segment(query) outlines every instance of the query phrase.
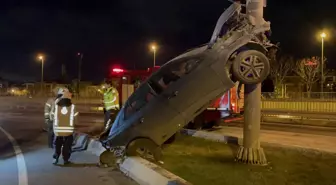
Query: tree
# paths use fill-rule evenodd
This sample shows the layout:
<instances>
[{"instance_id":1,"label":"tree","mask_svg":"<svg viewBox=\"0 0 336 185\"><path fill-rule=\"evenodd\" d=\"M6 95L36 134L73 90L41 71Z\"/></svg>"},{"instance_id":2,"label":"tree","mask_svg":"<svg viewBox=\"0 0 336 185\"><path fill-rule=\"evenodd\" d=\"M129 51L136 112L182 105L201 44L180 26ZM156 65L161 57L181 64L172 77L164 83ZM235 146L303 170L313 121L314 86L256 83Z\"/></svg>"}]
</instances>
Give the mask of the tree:
<instances>
[{"instance_id":1,"label":"tree","mask_svg":"<svg viewBox=\"0 0 336 185\"><path fill-rule=\"evenodd\" d=\"M313 57L309 58L305 58L298 61L297 61L295 69L294 67L294 71L301 79L301 80L306 87L308 94L309 95L312 90L313 85L318 81L321 80L321 58L317 57ZM327 73L326 68L326 58L324 58L324 66L323 66L325 73Z\"/></svg>"},{"instance_id":2,"label":"tree","mask_svg":"<svg viewBox=\"0 0 336 185\"><path fill-rule=\"evenodd\" d=\"M295 63L293 57L287 56L277 57L276 52L277 51L270 51L268 57L270 61L271 67L270 74L270 78L272 79L274 87L275 87L275 92L276 96L282 95L283 85L284 80L287 75L291 72L293 68Z\"/></svg>"}]
</instances>

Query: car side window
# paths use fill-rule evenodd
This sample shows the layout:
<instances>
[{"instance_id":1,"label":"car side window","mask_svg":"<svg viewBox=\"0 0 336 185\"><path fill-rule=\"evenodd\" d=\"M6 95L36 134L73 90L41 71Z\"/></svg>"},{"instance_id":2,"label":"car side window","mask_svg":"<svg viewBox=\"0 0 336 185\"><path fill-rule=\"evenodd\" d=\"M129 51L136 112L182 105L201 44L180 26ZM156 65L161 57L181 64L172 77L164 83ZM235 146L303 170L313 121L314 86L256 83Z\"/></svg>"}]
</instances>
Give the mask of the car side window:
<instances>
[{"instance_id":1,"label":"car side window","mask_svg":"<svg viewBox=\"0 0 336 185\"><path fill-rule=\"evenodd\" d=\"M154 89L157 94L160 94L163 90L167 88L172 84L191 72L192 72L192 70L196 68L199 63L200 60L196 59L190 59L186 60L179 60L175 62L173 61L162 68L157 74L152 77L149 81L150 86Z\"/></svg>"},{"instance_id":2,"label":"car side window","mask_svg":"<svg viewBox=\"0 0 336 185\"><path fill-rule=\"evenodd\" d=\"M125 106L125 116L124 114L125 119L127 119L135 113L142 109L155 95L155 94L148 84L147 84L140 86L132 96L130 97Z\"/></svg>"}]
</instances>

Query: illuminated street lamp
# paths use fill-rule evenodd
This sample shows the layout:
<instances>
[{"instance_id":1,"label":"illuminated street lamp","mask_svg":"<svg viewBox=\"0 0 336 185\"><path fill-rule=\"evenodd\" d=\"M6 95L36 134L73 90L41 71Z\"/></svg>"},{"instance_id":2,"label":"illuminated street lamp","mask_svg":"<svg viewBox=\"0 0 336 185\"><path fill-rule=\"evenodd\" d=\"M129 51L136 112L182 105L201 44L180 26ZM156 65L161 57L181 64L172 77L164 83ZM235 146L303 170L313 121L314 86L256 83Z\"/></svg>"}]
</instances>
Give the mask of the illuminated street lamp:
<instances>
[{"instance_id":1,"label":"illuminated street lamp","mask_svg":"<svg viewBox=\"0 0 336 185\"><path fill-rule=\"evenodd\" d=\"M44 78L43 80L44 72L44 57L41 55L39 55L38 58L41 62L41 67L42 65L41 70L41 94L43 91L43 84Z\"/></svg>"},{"instance_id":2,"label":"illuminated street lamp","mask_svg":"<svg viewBox=\"0 0 336 185\"><path fill-rule=\"evenodd\" d=\"M323 90L324 86L324 67L323 69L324 65L324 40L326 37L327 36L325 32L323 32L320 34L321 40L321 91L323 94L324 88Z\"/></svg>"},{"instance_id":3,"label":"illuminated street lamp","mask_svg":"<svg viewBox=\"0 0 336 185\"><path fill-rule=\"evenodd\" d=\"M153 67L157 66L156 65L156 56L157 46L154 44L151 45L151 49L153 52L153 64L154 66Z\"/></svg>"}]
</instances>

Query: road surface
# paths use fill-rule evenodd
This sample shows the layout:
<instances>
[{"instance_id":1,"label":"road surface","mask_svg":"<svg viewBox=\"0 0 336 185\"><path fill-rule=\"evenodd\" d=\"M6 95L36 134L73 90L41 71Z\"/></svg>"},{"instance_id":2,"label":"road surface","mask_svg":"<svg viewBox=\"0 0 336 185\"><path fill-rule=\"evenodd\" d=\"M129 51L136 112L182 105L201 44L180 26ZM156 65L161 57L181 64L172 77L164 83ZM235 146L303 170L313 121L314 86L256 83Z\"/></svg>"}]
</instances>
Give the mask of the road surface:
<instances>
[{"instance_id":1,"label":"road surface","mask_svg":"<svg viewBox=\"0 0 336 185\"><path fill-rule=\"evenodd\" d=\"M334 153L336 153L336 132L334 128L327 129L329 128L306 126L297 126L282 124L263 124L260 133L260 139L261 143L279 145L298 148L312 149ZM235 126L231 122L229 126L222 126L218 128L206 131L207 132L215 133L217 134L239 138L238 142L242 145L243 131L242 124L238 122Z\"/></svg>"},{"instance_id":2,"label":"road surface","mask_svg":"<svg viewBox=\"0 0 336 185\"><path fill-rule=\"evenodd\" d=\"M85 152L74 153L71 158L73 164L68 167L52 165L52 149L47 148L46 133L41 131L43 124L43 114L39 113L28 113L24 111L8 112L0 112L0 185L58 185L91 185L95 184L104 185L133 185L137 184L119 172L110 168L101 168L97 167L98 158L97 157ZM99 119L103 115L89 116L81 115L89 122L88 118L94 121L89 124L95 124L95 118Z\"/></svg>"},{"instance_id":3,"label":"road surface","mask_svg":"<svg viewBox=\"0 0 336 185\"><path fill-rule=\"evenodd\" d=\"M261 124L261 130L277 131L289 132L307 134L317 135L328 136L336 136L336 128L328 127L323 127L313 126L288 124L276 123L271 123L265 122ZM232 123L227 123L223 124L223 125L231 127L236 127L243 128L243 122L230 122Z\"/></svg>"}]
</instances>

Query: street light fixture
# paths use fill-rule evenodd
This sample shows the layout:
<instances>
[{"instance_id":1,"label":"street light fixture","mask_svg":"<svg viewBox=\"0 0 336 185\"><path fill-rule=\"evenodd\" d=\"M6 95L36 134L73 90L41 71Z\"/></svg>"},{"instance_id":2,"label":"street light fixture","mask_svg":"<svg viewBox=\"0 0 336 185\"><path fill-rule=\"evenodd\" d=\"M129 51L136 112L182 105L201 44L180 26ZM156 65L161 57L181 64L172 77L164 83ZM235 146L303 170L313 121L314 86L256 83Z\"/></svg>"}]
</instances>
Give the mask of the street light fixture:
<instances>
[{"instance_id":1,"label":"street light fixture","mask_svg":"<svg viewBox=\"0 0 336 185\"><path fill-rule=\"evenodd\" d=\"M41 55L39 55L38 58L41 62L41 67L42 65L41 70L41 94L43 92L43 88L44 74L44 57Z\"/></svg>"},{"instance_id":2,"label":"street light fixture","mask_svg":"<svg viewBox=\"0 0 336 185\"><path fill-rule=\"evenodd\" d=\"M325 32L323 32L320 34L321 40L321 93L323 93L324 89L324 41L327 36Z\"/></svg>"},{"instance_id":3,"label":"street light fixture","mask_svg":"<svg viewBox=\"0 0 336 185\"><path fill-rule=\"evenodd\" d=\"M151 47L152 52L153 50L153 64L154 66L153 67L157 66L156 65L156 54L157 48L156 44L152 44Z\"/></svg>"}]
</instances>

